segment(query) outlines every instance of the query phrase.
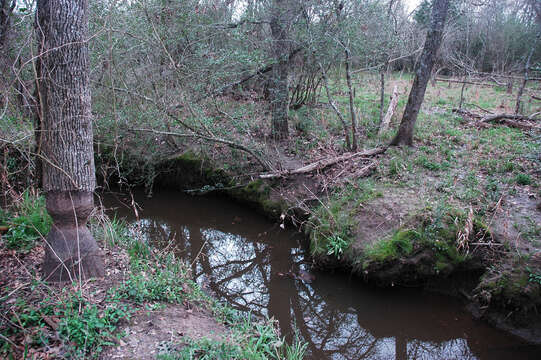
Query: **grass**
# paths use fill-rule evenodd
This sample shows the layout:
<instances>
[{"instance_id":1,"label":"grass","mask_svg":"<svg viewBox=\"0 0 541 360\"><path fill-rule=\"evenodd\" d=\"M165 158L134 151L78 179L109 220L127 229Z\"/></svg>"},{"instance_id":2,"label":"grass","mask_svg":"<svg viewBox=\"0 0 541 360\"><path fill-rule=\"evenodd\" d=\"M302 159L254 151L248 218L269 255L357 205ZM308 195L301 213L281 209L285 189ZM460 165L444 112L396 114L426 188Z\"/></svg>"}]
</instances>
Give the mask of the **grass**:
<instances>
[{"instance_id":1,"label":"grass","mask_svg":"<svg viewBox=\"0 0 541 360\"><path fill-rule=\"evenodd\" d=\"M416 230L406 230L402 231L396 231L391 238L377 242L371 246L368 247L365 252L366 257L374 261L382 262L396 259L401 256L406 256L412 253L415 241L418 241L421 235Z\"/></svg>"},{"instance_id":2,"label":"grass","mask_svg":"<svg viewBox=\"0 0 541 360\"><path fill-rule=\"evenodd\" d=\"M0 225L7 227L7 233L2 237L2 241L8 249L14 249L20 251L27 252L36 245L36 241L49 232L52 220L45 210L45 200L43 196L36 197L31 195L27 190L22 195L20 199L11 210L12 214L4 211L0 211Z\"/></svg>"}]
</instances>

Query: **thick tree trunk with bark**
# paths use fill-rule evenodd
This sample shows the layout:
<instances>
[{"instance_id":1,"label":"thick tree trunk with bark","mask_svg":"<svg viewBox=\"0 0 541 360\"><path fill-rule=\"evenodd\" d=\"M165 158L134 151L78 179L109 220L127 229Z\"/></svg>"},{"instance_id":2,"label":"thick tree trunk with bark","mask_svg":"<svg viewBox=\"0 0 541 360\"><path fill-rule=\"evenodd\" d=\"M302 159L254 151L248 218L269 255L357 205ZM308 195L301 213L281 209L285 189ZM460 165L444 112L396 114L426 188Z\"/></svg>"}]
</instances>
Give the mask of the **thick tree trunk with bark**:
<instances>
[{"instance_id":1,"label":"thick tree trunk with bark","mask_svg":"<svg viewBox=\"0 0 541 360\"><path fill-rule=\"evenodd\" d=\"M288 0L274 0L270 25L272 37L272 46L273 56L276 62L273 66L270 85L270 94L272 118L272 136L276 139L283 139L288 137L289 83L288 85L289 65L286 59L289 53L288 30Z\"/></svg>"},{"instance_id":2,"label":"thick tree trunk with bark","mask_svg":"<svg viewBox=\"0 0 541 360\"><path fill-rule=\"evenodd\" d=\"M11 17L16 5L16 0L0 0L0 55L5 49L9 33L11 26Z\"/></svg>"},{"instance_id":3,"label":"thick tree trunk with bark","mask_svg":"<svg viewBox=\"0 0 541 360\"><path fill-rule=\"evenodd\" d=\"M48 236L43 269L45 279L49 281L70 281L76 278L85 278L104 275L104 268L100 250L86 225L89 216L93 208L93 192L95 188L95 175L89 77L89 59L87 42L88 24L87 12L88 6L87 0L39 0L37 10L38 30L42 51L40 61L40 98L43 111L42 175L47 210L53 219L52 229Z\"/></svg>"},{"instance_id":4,"label":"thick tree trunk with bark","mask_svg":"<svg viewBox=\"0 0 541 360\"><path fill-rule=\"evenodd\" d=\"M420 59L413 84L410 92L408 100L398 132L394 139L392 140L391 145L402 145L413 146L413 136L415 125L422 102L423 102L426 89L436 58L442 39L450 0L435 0L433 4L430 27L428 31L424 46L423 52Z\"/></svg>"}]
</instances>

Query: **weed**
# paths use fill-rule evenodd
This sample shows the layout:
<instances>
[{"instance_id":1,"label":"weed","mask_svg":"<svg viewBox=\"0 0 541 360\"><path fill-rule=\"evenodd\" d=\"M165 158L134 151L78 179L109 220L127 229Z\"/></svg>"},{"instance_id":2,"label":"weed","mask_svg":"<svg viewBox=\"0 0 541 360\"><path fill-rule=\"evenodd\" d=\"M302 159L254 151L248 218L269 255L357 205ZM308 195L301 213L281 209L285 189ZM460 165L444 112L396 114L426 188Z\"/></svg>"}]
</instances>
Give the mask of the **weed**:
<instances>
[{"instance_id":1,"label":"weed","mask_svg":"<svg viewBox=\"0 0 541 360\"><path fill-rule=\"evenodd\" d=\"M433 171L439 171L445 169L446 169L451 165L446 161L442 162L438 162L431 160L430 161L426 155L419 155L415 161L415 164L423 167L426 169Z\"/></svg>"},{"instance_id":2,"label":"weed","mask_svg":"<svg viewBox=\"0 0 541 360\"><path fill-rule=\"evenodd\" d=\"M338 259L340 259L343 255L345 250L349 247L349 243L348 242L337 235L333 235L328 238L327 247L327 252L326 254L330 256L334 256Z\"/></svg>"},{"instance_id":3,"label":"weed","mask_svg":"<svg viewBox=\"0 0 541 360\"><path fill-rule=\"evenodd\" d=\"M371 259L377 261L385 261L395 259L403 255L409 255L413 250L413 246L414 242L420 239L420 234L414 230L396 231L391 238L377 242L366 249L366 256Z\"/></svg>"},{"instance_id":4,"label":"weed","mask_svg":"<svg viewBox=\"0 0 541 360\"><path fill-rule=\"evenodd\" d=\"M36 286L48 292L49 296L38 303L31 303L24 299L19 298L13 307L10 322L19 325L18 327L10 327L5 334L11 337L15 337L20 334L32 334L32 339L25 344L28 346L34 344L38 346L48 345L50 340L47 326L54 324L58 335L63 342L69 344L66 354L68 358L79 358L83 359L89 356L95 357L102 351L103 346L114 345L112 341L119 322L124 319L129 319L131 312L126 305L107 299L105 308L100 308L96 305L90 303L78 292L64 291L60 294L52 294L50 289L38 283ZM6 343L0 346L0 351L9 351Z\"/></svg>"},{"instance_id":5,"label":"weed","mask_svg":"<svg viewBox=\"0 0 541 360\"><path fill-rule=\"evenodd\" d=\"M527 267L526 268L526 269L528 273L528 282L534 284L540 285L541 287L541 272L537 271L533 271L531 268Z\"/></svg>"},{"instance_id":6,"label":"weed","mask_svg":"<svg viewBox=\"0 0 541 360\"><path fill-rule=\"evenodd\" d=\"M189 279L188 270L183 262L177 261L173 254L168 254L152 259L148 258L139 258L132 256L130 264L131 268L131 272L127 280L115 290L115 297L132 300L139 304L146 302L164 301L170 303L182 303L186 298L189 285L194 286L193 282ZM135 242L133 248L141 249L145 245L139 242ZM140 253L135 250L128 250L128 252L133 254ZM149 254L150 249L143 252ZM157 262L161 266L156 266Z\"/></svg>"},{"instance_id":7,"label":"weed","mask_svg":"<svg viewBox=\"0 0 541 360\"><path fill-rule=\"evenodd\" d=\"M527 174L523 173L518 173L514 179L515 182L520 185L529 185L533 182L532 181L531 177Z\"/></svg>"},{"instance_id":8,"label":"weed","mask_svg":"<svg viewBox=\"0 0 541 360\"><path fill-rule=\"evenodd\" d=\"M8 227L8 231L2 238L5 243L7 248L12 249L16 249L20 251L27 251L34 247L36 240L48 234L52 221L45 209L45 201L43 197L33 197L27 192L25 192L21 201L14 210L15 216L10 219L6 214L4 222Z\"/></svg>"}]
</instances>

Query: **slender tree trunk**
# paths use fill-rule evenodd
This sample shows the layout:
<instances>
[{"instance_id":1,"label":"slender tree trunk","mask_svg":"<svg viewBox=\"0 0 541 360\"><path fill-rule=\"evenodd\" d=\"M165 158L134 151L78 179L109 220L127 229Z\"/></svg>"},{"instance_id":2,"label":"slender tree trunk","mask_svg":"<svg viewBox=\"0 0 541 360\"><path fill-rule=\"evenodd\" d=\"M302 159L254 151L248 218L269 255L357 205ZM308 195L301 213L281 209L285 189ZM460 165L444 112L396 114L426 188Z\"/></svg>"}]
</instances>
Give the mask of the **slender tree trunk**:
<instances>
[{"instance_id":1,"label":"slender tree trunk","mask_svg":"<svg viewBox=\"0 0 541 360\"><path fill-rule=\"evenodd\" d=\"M459 104L458 108L461 109L462 109L464 98L464 93L466 82L466 76L464 73L463 80L463 81L461 89Z\"/></svg>"},{"instance_id":2,"label":"slender tree trunk","mask_svg":"<svg viewBox=\"0 0 541 360\"><path fill-rule=\"evenodd\" d=\"M40 98L43 111L43 159L42 163L43 181L47 210L53 219L53 226L48 236L43 267L44 278L49 281L68 281L78 278L85 279L91 277L104 275L104 267L101 253L86 224L93 207L93 192L95 188L95 175L91 113L91 102L89 80L89 59L87 42L88 24L87 10L88 4L87 0L39 0L37 8L38 32L43 49L40 60Z\"/></svg>"},{"instance_id":3,"label":"slender tree trunk","mask_svg":"<svg viewBox=\"0 0 541 360\"><path fill-rule=\"evenodd\" d=\"M288 15L287 0L274 0L274 6L270 24L273 42L272 45L273 55L276 61L273 67L270 88L271 107L272 119L272 135L276 140L287 138L288 134L289 87L288 81L289 69L289 65L286 59L289 52L288 35Z\"/></svg>"},{"instance_id":4,"label":"slender tree trunk","mask_svg":"<svg viewBox=\"0 0 541 360\"><path fill-rule=\"evenodd\" d=\"M348 89L351 121L351 150L356 152L357 148L357 142L356 135L357 131L356 120L356 113L354 103L354 93L352 88L352 84L350 68L350 54L349 49L345 46L345 61L346 77Z\"/></svg>"},{"instance_id":5,"label":"slender tree trunk","mask_svg":"<svg viewBox=\"0 0 541 360\"><path fill-rule=\"evenodd\" d=\"M449 0L435 0L433 4L430 29L428 31L422 54L416 71L416 75L411 89L405 111L397 134L390 145L402 145L413 146L413 136L415 125L422 102L423 102L426 89L442 39L449 6Z\"/></svg>"},{"instance_id":6,"label":"slender tree trunk","mask_svg":"<svg viewBox=\"0 0 541 360\"><path fill-rule=\"evenodd\" d=\"M528 55L524 68L524 77L520 87L519 88L517 93L517 97L515 107L515 115L519 114L521 102L521 99L522 95L527 83L529 75L529 70L532 56L537 44L538 39L541 37L541 31L536 35L536 39L533 44Z\"/></svg>"},{"instance_id":7,"label":"slender tree trunk","mask_svg":"<svg viewBox=\"0 0 541 360\"><path fill-rule=\"evenodd\" d=\"M380 109L379 120L380 124L382 123L384 115L384 108L385 88L385 71L382 67L382 69L380 73Z\"/></svg>"}]
</instances>

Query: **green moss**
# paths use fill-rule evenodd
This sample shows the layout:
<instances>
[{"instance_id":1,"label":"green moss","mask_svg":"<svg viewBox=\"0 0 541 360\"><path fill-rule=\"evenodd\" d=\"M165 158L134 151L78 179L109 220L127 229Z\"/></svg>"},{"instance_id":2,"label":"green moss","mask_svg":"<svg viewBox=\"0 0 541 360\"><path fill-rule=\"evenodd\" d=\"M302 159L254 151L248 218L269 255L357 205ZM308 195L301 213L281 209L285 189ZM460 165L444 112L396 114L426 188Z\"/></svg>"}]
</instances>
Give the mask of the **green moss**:
<instances>
[{"instance_id":1,"label":"green moss","mask_svg":"<svg viewBox=\"0 0 541 360\"><path fill-rule=\"evenodd\" d=\"M414 230L403 230L401 231L397 231L391 238L377 242L366 249L366 255L369 260L382 262L395 259L401 256L406 256L412 253L414 247L414 243L420 239L421 234Z\"/></svg>"},{"instance_id":2,"label":"green moss","mask_svg":"<svg viewBox=\"0 0 541 360\"><path fill-rule=\"evenodd\" d=\"M261 179L257 179L242 187L232 186L227 192L230 196L239 201L244 202L255 208L265 215L271 218L276 219L287 210L288 206L285 200L281 199L277 200L271 199L270 195L271 193L271 187Z\"/></svg>"}]
</instances>

